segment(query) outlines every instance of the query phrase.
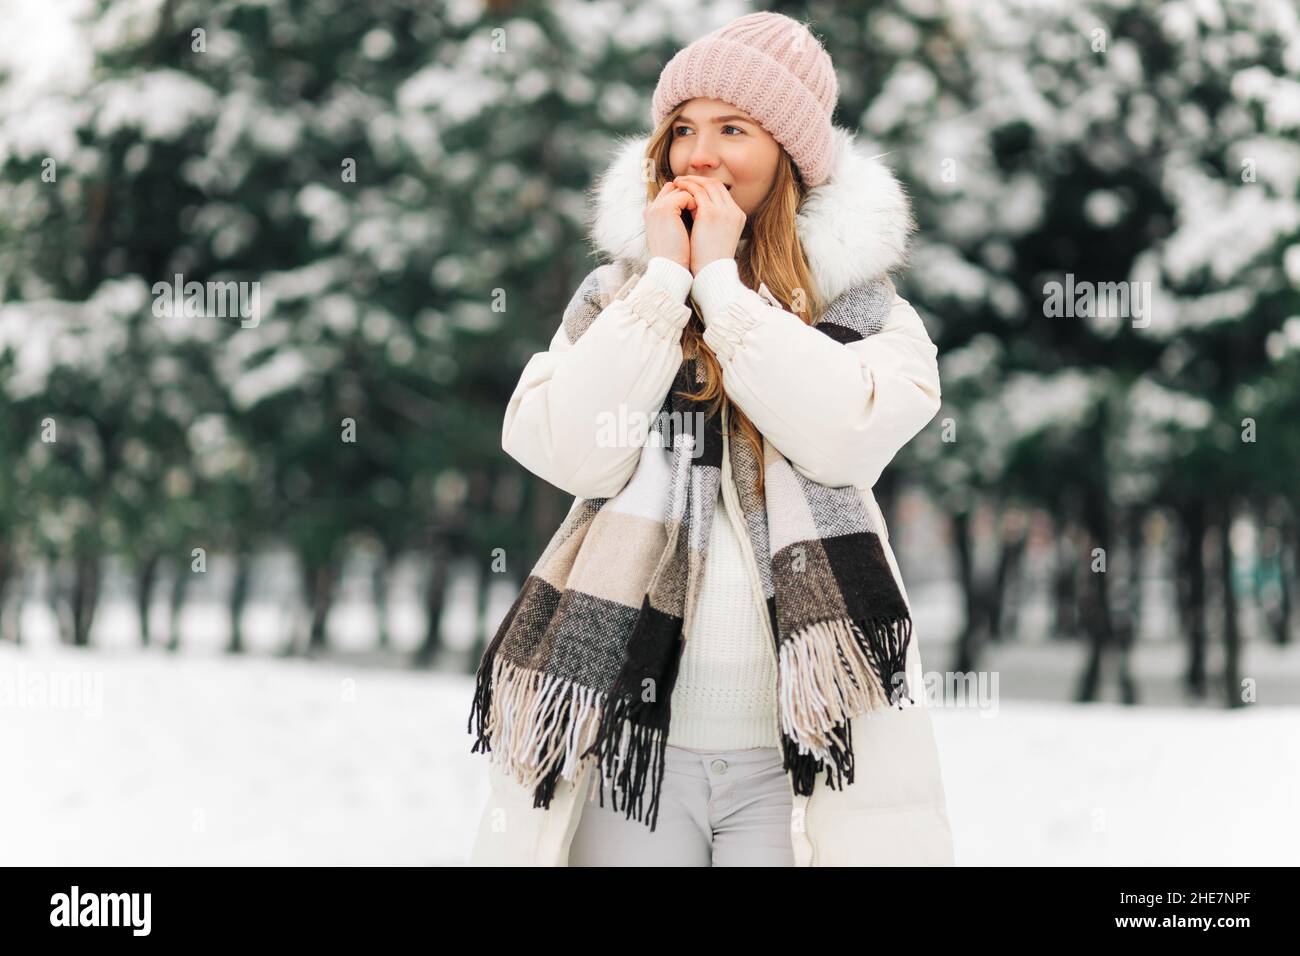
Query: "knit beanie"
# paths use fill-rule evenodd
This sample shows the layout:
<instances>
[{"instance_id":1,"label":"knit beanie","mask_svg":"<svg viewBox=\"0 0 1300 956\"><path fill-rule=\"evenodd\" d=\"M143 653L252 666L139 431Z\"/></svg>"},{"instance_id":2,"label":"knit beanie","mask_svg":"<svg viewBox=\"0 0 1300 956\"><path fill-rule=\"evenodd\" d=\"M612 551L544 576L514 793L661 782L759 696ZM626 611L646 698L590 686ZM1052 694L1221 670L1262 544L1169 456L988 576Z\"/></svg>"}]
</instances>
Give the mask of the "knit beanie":
<instances>
[{"instance_id":1,"label":"knit beanie","mask_svg":"<svg viewBox=\"0 0 1300 956\"><path fill-rule=\"evenodd\" d=\"M832 163L832 115L838 96L838 83L830 57L805 25L776 12L755 12L738 18L678 51L662 70L652 100L653 121L656 128L679 104L696 97L718 99L739 107L761 124L789 154L808 188L819 185L829 177Z\"/></svg>"}]
</instances>

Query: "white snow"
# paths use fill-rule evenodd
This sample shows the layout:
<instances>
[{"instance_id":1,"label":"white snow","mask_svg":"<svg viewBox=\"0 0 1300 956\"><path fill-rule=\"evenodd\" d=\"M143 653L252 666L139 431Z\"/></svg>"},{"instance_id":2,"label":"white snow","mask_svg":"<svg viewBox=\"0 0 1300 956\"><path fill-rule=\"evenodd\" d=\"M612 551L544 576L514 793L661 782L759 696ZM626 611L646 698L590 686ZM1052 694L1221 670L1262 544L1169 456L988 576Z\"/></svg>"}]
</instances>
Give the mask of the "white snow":
<instances>
[{"instance_id":1,"label":"white snow","mask_svg":"<svg viewBox=\"0 0 1300 956\"><path fill-rule=\"evenodd\" d=\"M339 664L134 651L80 653L58 646L29 650L0 644L0 757L9 785L0 789L0 857L8 865L461 865L467 860L486 791L487 756L472 753L467 725L473 678L463 675L400 672ZM1088 706L1001 700L991 709L934 706L932 711L959 865L1281 865L1300 860L1300 747L1300 707L1254 705L1237 712L1102 703ZM55 686L55 675L86 674L83 706L15 706L14 687ZM1076 652L1041 646L1012 653L1039 672L1045 659L1056 661L1059 677L1076 670ZM945 655L933 644L924 663L934 669Z\"/></svg>"},{"instance_id":2,"label":"white snow","mask_svg":"<svg viewBox=\"0 0 1300 956\"><path fill-rule=\"evenodd\" d=\"M216 115L219 100L212 88L180 70L163 69L147 73L104 80L92 91L99 108L95 126L98 135L105 138L124 128L135 128L143 138L169 141L178 138L191 123Z\"/></svg>"},{"instance_id":3,"label":"white snow","mask_svg":"<svg viewBox=\"0 0 1300 956\"><path fill-rule=\"evenodd\" d=\"M34 655L5 644L0 650L0 756L8 785L0 789L0 858L8 865L454 864L466 861L478 806L486 796L485 759L469 752L473 740L466 731L472 683L464 676L408 673L252 657L242 658L43 650ZM51 684L57 672L87 674L89 688L101 687L98 707L13 707L8 696L13 682Z\"/></svg>"}]
</instances>

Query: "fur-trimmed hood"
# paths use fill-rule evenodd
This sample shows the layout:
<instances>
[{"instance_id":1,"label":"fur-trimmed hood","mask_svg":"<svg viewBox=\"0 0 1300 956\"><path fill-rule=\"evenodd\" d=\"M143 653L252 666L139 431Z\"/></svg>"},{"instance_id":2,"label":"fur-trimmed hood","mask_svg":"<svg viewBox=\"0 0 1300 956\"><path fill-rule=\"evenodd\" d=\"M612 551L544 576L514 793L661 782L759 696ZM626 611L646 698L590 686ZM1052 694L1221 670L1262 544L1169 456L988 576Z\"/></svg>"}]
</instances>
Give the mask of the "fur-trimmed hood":
<instances>
[{"instance_id":1,"label":"fur-trimmed hood","mask_svg":"<svg viewBox=\"0 0 1300 956\"><path fill-rule=\"evenodd\" d=\"M907 195L891 171L866 149L851 130L833 127L833 170L827 181L809 191L797 215L797 230L819 292L828 303L847 289L897 269L906 259L908 242L915 225ZM650 258L644 230L645 186L642 177L643 161L650 134L619 137L615 158L588 191L588 226L590 239L597 251L612 260L628 260L637 270L644 269Z\"/></svg>"}]
</instances>

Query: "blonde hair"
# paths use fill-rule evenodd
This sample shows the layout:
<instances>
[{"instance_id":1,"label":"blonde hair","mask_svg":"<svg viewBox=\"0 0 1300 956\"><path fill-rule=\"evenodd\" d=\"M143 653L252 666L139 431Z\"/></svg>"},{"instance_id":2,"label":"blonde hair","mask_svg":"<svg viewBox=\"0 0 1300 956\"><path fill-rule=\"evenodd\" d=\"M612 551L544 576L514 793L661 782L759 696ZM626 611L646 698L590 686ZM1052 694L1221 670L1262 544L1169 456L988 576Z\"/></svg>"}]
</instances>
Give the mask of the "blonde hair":
<instances>
[{"instance_id":1,"label":"blonde hair","mask_svg":"<svg viewBox=\"0 0 1300 956\"><path fill-rule=\"evenodd\" d=\"M817 325L825 306L817 292L796 229L796 214L808 190L788 153L781 147L773 186L759 207L748 217L749 243L736 253L740 280L752 290L765 283L778 302L809 325ZM692 314L683 331L682 344L685 357L696 356L706 381L698 392L674 392L687 399L710 402L709 414L716 414L723 402L727 403L731 431L752 446L758 464L757 491L762 494L764 484L763 440L757 428L723 390L721 365L703 338L704 324L694 300L689 300ZM655 175L647 184L647 202L652 201L667 182L674 178L669 159L673 127L686 103L682 103L650 135L646 156Z\"/></svg>"}]
</instances>

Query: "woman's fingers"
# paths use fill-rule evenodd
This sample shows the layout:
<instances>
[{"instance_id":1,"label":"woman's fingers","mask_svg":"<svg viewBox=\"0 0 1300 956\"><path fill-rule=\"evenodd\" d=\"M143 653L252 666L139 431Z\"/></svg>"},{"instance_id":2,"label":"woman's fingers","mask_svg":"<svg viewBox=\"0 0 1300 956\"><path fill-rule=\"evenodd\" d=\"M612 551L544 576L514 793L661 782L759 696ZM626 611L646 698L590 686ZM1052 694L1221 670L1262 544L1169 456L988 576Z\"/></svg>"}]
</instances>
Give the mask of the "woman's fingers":
<instances>
[{"instance_id":1,"label":"woman's fingers","mask_svg":"<svg viewBox=\"0 0 1300 956\"><path fill-rule=\"evenodd\" d=\"M670 180L663 185L652 201L652 204L658 203L674 191L675 187L674 183Z\"/></svg>"},{"instance_id":2,"label":"woman's fingers","mask_svg":"<svg viewBox=\"0 0 1300 956\"><path fill-rule=\"evenodd\" d=\"M706 196L710 202L719 206L725 206L730 198L730 194L720 182L709 178L691 175L683 175L675 180L681 185L693 185Z\"/></svg>"},{"instance_id":3,"label":"woman's fingers","mask_svg":"<svg viewBox=\"0 0 1300 956\"><path fill-rule=\"evenodd\" d=\"M678 187L692 196L695 201L697 207L701 204L712 204L712 198L704 188L698 183L684 177L680 177L674 182Z\"/></svg>"},{"instance_id":4,"label":"woman's fingers","mask_svg":"<svg viewBox=\"0 0 1300 956\"><path fill-rule=\"evenodd\" d=\"M659 195L679 211L683 209L694 209L697 203L693 194L683 189L672 181L667 182Z\"/></svg>"}]
</instances>

